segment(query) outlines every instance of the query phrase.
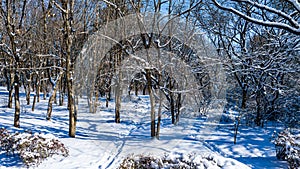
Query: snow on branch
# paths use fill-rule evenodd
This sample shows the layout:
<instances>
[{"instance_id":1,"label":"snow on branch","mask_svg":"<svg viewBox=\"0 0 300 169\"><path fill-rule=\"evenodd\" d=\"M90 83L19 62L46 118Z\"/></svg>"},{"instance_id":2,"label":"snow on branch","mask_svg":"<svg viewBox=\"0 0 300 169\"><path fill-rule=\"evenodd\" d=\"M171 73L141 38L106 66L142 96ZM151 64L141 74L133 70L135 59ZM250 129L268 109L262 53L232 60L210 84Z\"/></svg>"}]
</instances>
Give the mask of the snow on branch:
<instances>
[{"instance_id":1,"label":"snow on branch","mask_svg":"<svg viewBox=\"0 0 300 169\"><path fill-rule=\"evenodd\" d=\"M300 11L300 3L296 0L286 0L289 2L292 4L293 4L293 5L299 13Z\"/></svg>"},{"instance_id":2,"label":"snow on branch","mask_svg":"<svg viewBox=\"0 0 300 169\"><path fill-rule=\"evenodd\" d=\"M235 8L223 5L216 0L213 0L213 3L219 8L223 10L228 11L234 14L239 16L247 21L257 24L265 26L274 27L282 29L290 32L297 35L300 35L300 24L298 19L294 19L293 16L298 16L296 15L300 13L300 4L298 1L294 0L288 0L296 11L291 14L286 13L272 7L259 3L249 0L230 0L231 2L235 2L240 4L243 3L249 4L259 10L268 12L271 14L275 14L280 17L284 19L280 21L258 19L248 15L245 13Z\"/></svg>"},{"instance_id":3,"label":"snow on branch","mask_svg":"<svg viewBox=\"0 0 300 169\"><path fill-rule=\"evenodd\" d=\"M55 0L50 1L59 9L64 13L68 13L69 12L65 9L62 9L64 8L55 1Z\"/></svg>"}]
</instances>

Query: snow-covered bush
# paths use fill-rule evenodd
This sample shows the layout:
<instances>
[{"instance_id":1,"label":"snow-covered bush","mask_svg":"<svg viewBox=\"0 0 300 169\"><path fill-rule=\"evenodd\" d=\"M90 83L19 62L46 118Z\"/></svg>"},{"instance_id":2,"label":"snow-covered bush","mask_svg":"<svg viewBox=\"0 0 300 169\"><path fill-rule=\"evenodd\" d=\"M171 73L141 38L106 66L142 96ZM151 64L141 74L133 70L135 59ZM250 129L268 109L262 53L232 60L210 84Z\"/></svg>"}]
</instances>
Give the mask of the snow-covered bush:
<instances>
[{"instance_id":1,"label":"snow-covered bush","mask_svg":"<svg viewBox=\"0 0 300 169\"><path fill-rule=\"evenodd\" d=\"M6 130L2 128L0 131L0 143L1 149L5 151L9 155L13 155L18 154L26 166L34 166L39 164L45 159L54 155L68 156L68 149L54 136L50 134L42 134L20 133L11 133Z\"/></svg>"},{"instance_id":2,"label":"snow-covered bush","mask_svg":"<svg viewBox=\"0 0 300 169\"><path fill-rule=\"evenodd\" d=\"M285 129L279 133L274 133L273 138L274 138L273 143L275 144L276 150L276 154L277 158L283 160L287 160L290 168L296 168L300 167L300 134L298 133L296 133L292 134L289 129Z\"/></svg>"},{"instance_id":3,"label":"snow-covered bush","mask_svg":"<svg viewBox=\"0 0 300 169\"><path fill-rule=\"evenodd\" d=\"M213 168L240 168L239 164L232 160L218 155L206 155L206 156L191 154L185 155L187 154L177 153L173 153L164 156L162 157L163 158L159 157L140 155L131 155L125 158L122 162L119 167L119 169L171 169L169 168L180 169L189 169L196 168L200 169ZM242 167L248 167L243 165Z\"/></svg>"}]
</instances>

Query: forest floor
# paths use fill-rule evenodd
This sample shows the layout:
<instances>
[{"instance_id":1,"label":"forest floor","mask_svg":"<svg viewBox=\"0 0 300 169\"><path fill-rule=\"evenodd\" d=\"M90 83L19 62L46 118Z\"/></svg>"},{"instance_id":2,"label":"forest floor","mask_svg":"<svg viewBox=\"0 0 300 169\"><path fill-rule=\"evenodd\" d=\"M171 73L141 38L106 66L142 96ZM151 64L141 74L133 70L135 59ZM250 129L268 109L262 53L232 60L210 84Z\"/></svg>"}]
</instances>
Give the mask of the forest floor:
<instances>
[{"instance_id":1,"label":"forest floor","mask_svg":"<svg viewBox=\"0 0 300 169\"><path fill-rule=\"evenodd\" d=\"M131 101L126 97L123 99L120 124L114 123L114 102L110 102L109 107L104 107L104 100L100 100L100 105L97 112L94 114L88 112L83 99L79 105L76 138L70 138L68 135L68 112L65 106L58 106L54 104L51 122L46 120L46 115L48 100L42 100L36 104L35 111L31 112L31 105L26 105L24 93L21 96L21 129L13 128L14 109L6 108L8 93L3 86L0 89L0 128L5 128L11 131L29 131L39 133L50 133L59 138L69 150L69 156L65 157L55 156L44 161L36 168L62 168L66 169L85 168L91 169L96 168L106 169L104 168L114 169L118 167L126 156L143 154L144 155L161 156L178 153L185 154L198 154L205 155L212 154L216 155L225 162L230 164L231 168L245 168L272 169L287 168L287 164L283 161L276 160L275 147L270 141L273 131L277 130L275 125L270 125L264 128L257 128L241 126L237 144L233 144L233 125L229 123L227 124L222 123L216 124L214 129L208 132L204 132L207 126L204 117L184 114L177 125L172 125L169 113L163 113L161 126L160 139L151 139L150 134L150 106L148 96L132 97ZM6 155L4 151L0 151L0 169L13 168L26 168L17 156Z\"/></svg>"}]
</instances>

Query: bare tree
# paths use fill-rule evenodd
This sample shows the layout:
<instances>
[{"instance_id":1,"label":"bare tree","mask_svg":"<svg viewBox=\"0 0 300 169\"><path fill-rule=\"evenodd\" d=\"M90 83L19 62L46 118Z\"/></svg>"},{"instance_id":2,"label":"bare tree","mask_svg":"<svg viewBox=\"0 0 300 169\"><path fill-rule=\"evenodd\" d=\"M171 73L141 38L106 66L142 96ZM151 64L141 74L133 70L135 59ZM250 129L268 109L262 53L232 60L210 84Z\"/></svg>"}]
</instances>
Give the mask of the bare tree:
<instances>
[{"instance_id":1,"label":"bare tree","mask_svg":"<svg viewBox=\"0 0 300 169\"><path fill-rule=\"evenodd\" d=\"M13 86L14 90L15 109L14 124L15 127L20 127L20 107L19 90L21 83L21 73L20 66L23 61L22 50L24 50L23 46L25 42L21 40L24 35L30 28L24 26L24 23L26 11L27 0L24 0L18 3L15 1L10 1L8 0L1 3L0 10L1 15L3 20L3 25L5 25L6 31L6 35L9 40L7 43L1 44L1 48L4 53L9 57L11 62L9 64L8 69L7 69L10 75L7 76L8 84ZM12 87L9 86L8 88L10 92L9 97L9 107L11 107Z\"/></svg>"},{"instance_id":2,"label":"bare tree","mask_svg":"<svg viewBox=\"0 0 300 169\"><path fill-rule=\"evenodd\" d=\"M73 0L61 0L59 5L59 3L58 2L52 1L54 4L61 12L63 22L64 36L63 40L65 47L65 62L66 80L68 96L69 121L69 136L71 137L75 137L76 131L76 125L77 115L75 112L75 104L73 86L73 66L71 49L73 44L74 34L73 21L74 23L74 5L75 1Z\"/></svg>"}]
</instances>

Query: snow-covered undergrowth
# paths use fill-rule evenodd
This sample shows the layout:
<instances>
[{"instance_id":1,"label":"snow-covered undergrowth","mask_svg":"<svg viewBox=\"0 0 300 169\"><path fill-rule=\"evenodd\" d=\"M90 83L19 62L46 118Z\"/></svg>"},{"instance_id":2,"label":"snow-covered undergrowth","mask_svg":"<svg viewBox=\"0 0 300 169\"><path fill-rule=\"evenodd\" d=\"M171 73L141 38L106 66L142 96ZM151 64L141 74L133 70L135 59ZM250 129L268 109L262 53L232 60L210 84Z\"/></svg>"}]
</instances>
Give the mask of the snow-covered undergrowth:
<instances>
[{"instance_id":1,"label":"snow-covered undergrowth","mask_svg":"<svg viewBox=\"0 0 300 169\"><path fill-rule=\"evenodd\" d=\"M11 133L7 130L1 127L0 132L0 145L2 150L6 151L7 155L18 155L22 160L26 166L34 166L39 164L45 159L54 155L68 156L68 150L54 135L50 134L41 134L21 133L15 132L17 133Z\"/></svg>"},{"instance_id":2,"label":"snow-covered undergrowth","mask_svg":"<svg viewBox=\"0 0 300 169\"><path fill-rule=\"evenodd\" d=\"M275 133L273 143L275 144L276 148L276 155L278 159L287 160L290 168L300 168L300 132L291 133L288 128L279 133Z\"/></svg>"},{"instance_id":3,"label":"snow-covered undergrowth","mask_svg":"<svg viewBox=\"0 0 300 169\"><path fill-rule=\"evenodd\" d=\"M220 168L225 169L235 169L246 166L242 166L238 163L228 158L225 158L219 155L212 154L208 155L187 154L179 153L172 153L166 155L162 157L153 156L149 155L148 156L140 154L141 155L133 155L129 156L123 160L124 161L120 164L119 169L159 169L184 168L188 169L192 168L203 169L216 169Z\"/></svg>"}]
</instances>

